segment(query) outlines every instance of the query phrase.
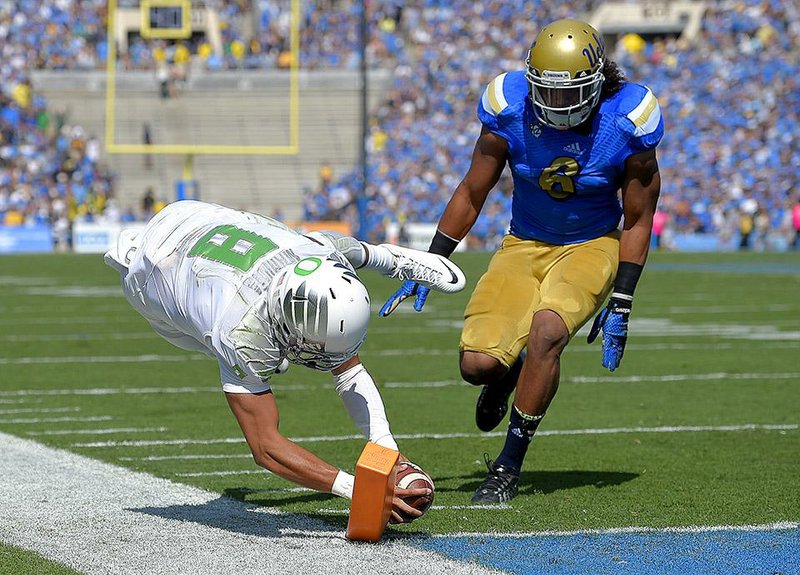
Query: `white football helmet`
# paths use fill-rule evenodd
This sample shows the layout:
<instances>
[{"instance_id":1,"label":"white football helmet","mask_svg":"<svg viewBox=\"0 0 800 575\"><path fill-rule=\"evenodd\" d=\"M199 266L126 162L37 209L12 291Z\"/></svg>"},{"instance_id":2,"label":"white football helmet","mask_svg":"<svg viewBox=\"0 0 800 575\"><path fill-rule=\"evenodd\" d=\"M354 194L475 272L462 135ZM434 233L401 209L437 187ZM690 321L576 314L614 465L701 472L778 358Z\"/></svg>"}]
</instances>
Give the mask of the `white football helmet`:
<instances>
[{"instance_id":1,"label":"white football helmet","mask_svg":"<svg viewBox=\"0 0 800 575\"><path fill-rule=\"evenodd\" d=\"M334 257L308 257L279 271L273 279L268 291L268 309L276 339L290 362L321 370L330 370L340 365L355 355L365 340L370 311L370 302L367 290L351 268Z\"/></svg>"}]
</instances>

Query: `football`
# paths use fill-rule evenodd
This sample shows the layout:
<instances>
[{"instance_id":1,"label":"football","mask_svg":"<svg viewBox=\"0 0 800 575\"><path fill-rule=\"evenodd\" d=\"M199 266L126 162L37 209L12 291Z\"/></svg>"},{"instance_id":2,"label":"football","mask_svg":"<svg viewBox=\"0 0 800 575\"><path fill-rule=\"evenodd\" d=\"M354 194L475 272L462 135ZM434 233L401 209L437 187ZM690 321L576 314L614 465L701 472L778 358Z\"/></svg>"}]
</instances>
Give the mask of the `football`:
<instances>
[{"instance_id":1,"label":"football","mask_svg":"<svg viewBox=\"0 0 800 575\"><path fill-rule=\"evenodd\" d=\"M398 464L398 468L396 476L396 487L403 489L428 488L432 491L429 496L410 496L403 499L408 505L425 513L431 506L433 502L435 489L431 477L417 465L407 461L403 461ZM401 513L404 521L409 522L417 518Z\"/></svg>"}]
</instances>

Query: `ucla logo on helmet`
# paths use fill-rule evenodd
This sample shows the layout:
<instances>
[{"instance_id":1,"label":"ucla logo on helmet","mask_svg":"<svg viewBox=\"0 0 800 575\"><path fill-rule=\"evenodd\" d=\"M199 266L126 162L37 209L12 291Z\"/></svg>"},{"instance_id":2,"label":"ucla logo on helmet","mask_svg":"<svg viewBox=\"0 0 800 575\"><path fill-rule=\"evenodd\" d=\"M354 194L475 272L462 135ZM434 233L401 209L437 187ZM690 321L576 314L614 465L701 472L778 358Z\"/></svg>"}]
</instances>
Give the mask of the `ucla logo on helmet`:
<instances>
[{"instance_id":1,"label":"ucla logo on helmet","mask_svg":"<svg viewBox=\"0 0 800 575\"><path fill-rule=\"evenodd\" d=\"M591 33L596 43L596 46L589 42L586 48L582 49L582 54L587 57L590 68L594 68L604 56L604 43L598 36L596 33Z\"/></svg>"}]
</instances>

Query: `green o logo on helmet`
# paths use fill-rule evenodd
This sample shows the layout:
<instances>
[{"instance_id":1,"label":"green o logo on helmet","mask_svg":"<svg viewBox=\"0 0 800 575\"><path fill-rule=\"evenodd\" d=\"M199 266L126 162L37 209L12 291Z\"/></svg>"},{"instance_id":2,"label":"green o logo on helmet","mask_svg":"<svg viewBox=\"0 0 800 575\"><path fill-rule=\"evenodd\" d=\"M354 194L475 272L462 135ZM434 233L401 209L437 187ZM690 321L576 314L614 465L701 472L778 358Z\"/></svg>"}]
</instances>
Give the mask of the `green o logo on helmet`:
<instances>
[{"instance_id":1,"label":"green o logo on helmet","mask_svg":"<svg viewBox=\"0 0 800 575\"><path fill-rule=\"evenodd\" d=\"M318 269L322 265L322 260L316 257L309 257L299 261L294 268L294 273L300 276L305 276L309 275Z\"/></svg>"}]
</instances>

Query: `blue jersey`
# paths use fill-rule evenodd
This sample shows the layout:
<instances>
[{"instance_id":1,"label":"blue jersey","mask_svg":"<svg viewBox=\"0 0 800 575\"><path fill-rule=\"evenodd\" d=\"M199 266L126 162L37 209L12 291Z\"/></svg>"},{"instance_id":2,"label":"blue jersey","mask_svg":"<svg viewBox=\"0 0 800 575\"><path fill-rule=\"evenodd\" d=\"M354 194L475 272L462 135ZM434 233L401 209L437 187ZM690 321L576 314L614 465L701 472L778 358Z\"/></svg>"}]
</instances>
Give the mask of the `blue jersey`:
<instances>
[{"instance_id":1,"label":"blue jersey","mask_svg":"<svg viewBox=\"0 0 800 575\"><path fill-rule=\"evenodd\" d=\"M631 155L655 148L663 136L663 121L657 99L647 87L634 83L624 83L618 91L600 101L596 113L591 116L591 130L557 130L536 121L529 95L529 86L523 70L498 75L486 88L478 106L478 117L488 130L506 140L508 147L508 160L514 182L510 232L519 238L538 240L557 245L577 243L597 238L617 228L623 212L617 194L623 182L626 159Z\"/></svg>"}]
</instances>

